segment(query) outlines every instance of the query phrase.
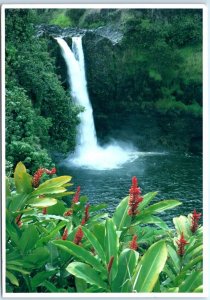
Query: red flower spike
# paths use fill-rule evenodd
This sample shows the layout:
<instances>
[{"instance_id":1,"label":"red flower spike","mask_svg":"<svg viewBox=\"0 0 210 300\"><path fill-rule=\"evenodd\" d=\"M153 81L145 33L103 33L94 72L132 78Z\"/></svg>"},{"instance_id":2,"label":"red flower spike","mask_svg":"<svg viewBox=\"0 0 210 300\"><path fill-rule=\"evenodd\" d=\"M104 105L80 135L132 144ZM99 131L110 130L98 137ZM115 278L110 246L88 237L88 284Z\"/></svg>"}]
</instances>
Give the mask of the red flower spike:
<instances>
[{"instance_id":1,"label":"red flower spike","mask_svg":"<svg viewBox=\"0 0 210 300\"><path fill-rule=\"evenodd\" d=\"M135 250L139 249L138 248L137 239L137 235L134 235L130 243L129 244L129 248Z\"/></svg>"},{"instance_id":2,"label":"red flower spike","mask_svg":"<svg viewBox=\"0 0 210 300\"><path fill-rule=\"evenodd\" d=\"M79 187L78 185L77 190L73 198L72 202L75 203L79 202L80 192L80 185Z\"/></svg>"},{"instance_id":3,"label":"red flower spike","mask_svg":"<svg viewBox=\"0 0 210 300\"><path fill-rule=\"evenodd\" d=\"M198 223L201 216L201 213L197 213L195 209L194 210L191 218L192 220L191 226L190 228L193 233L195 233L197 231L198 227Z\"/></svg>"},{"instance_id":4,"label":"red flower spike","mask_svg":"<svg viewBox=\"0 0 210 300\"><path fill-rule=\"evenodd\" d=\"M45 173L49 175L52 175L56 173L56 168L52 168L52 170L50 170L43 168L39 168L35 173L33 177L32 182L33 187L37 188L39 186L40 180L43 174Z\"/></svg>"},{"instance_id":5,"label":"red flower spike","mask_svg":"<svg viewBox=\"0 0 210 300\"><path fill-rule=\"evenodd\" d=\"M62 240L66 240L68 236L68 232L67 228L65 228L62 236Z\"/></svg>"},{"instance_id":6,"label":"red flower spike","mask_svg":"<svg viewBox=\"0 0 210 300\"><path fill-rule=\"evenodd\" d=\"M55 167L50 170L46 169L44 169L44 170L46 174L51 175L52 175L56 173L56 168Z\"/></svg>"},{"instance_id":7,"label":"red flower spike","mask_svg":"<svg viewBox=\"0 0 210 300\"><path fill-rule=\"evenodd\" d=\"M37 188L39 185L40 180L43 174L44 174L44 170L45 169L41 168L39 169L35 172L35 173L33 177L32 182L33 187Z\"/></svg>"},{"instance_id":8,"label":"red flower spike","mask_svg":"<svg viewBox=\"0 0 210 300\"><path fill-rule=\"evenodd\" d=\"M43 215L47 214L47 208L46 207L42 209L42 214L45 214Z\"/></svg>"},{"instance_id":9,"label":"red flower spike","mask_svg":"<svg viewBox=\"0 0 210 300\"><path fill-rule=\"evenodd\" d=\"M185 240L184 235L182 231L180 238L176 241L176 242L178 246L177 254L178 252L179 256L183 257L182 256L184 255L185 251L185 246L188 244L190 244Z\"/></svg>"},{"instance_id":10,"label":"red flower spike","mask_svg":"<svg viewBox=\"0 0 210 300\"><path fill-rule=\"evenodd\" d=\"M63 216L71 216L73 214L73 210L71 209L70 209L64 213Z\"/></svg>"},{"instance_id":11,"label":"red flower spike","mask_svg":"<svg viewBox=\"0 0 210 300\"><path fill-rule=\"evenodd\" d=\"M114 256L111 256L110 260L107 266L108 273L110 273L113 263L114 259Z\"/></svg>"},{"instance_id":12,"label":"red flower spike","mask_svg":"<svg viewBox=\"0 0 210 300\"><path fill-rule=\"evenodd\" d=\"M141 203L143 201L143 197L140 196L141 192L140 187L138 187L138 182L136 177L134 176L132 179L132 185L129 191L130 193L129 204L128 202L130 209L129 207L128 214L128 215L133 216L133 217L139 213L139 211L137 210L139 203Z\"/></svg>"},{"instance_id":13,"label":"red flower spike","mask_svg":"<svg viewBox=\"0 0 210 300\"><path fill-rule=\"evenodd\" d=\"M84 235L84 234L82 230L81 226L80 226L77 231L75 235L74 240L73 242L78 245L80 244L82 239Z\"/></svg>"},{"instance_id":14,"label":"red flower spike","mask_svg":"<svg viewBox=\"0 0 210 300\"><path fill-rule=\"evenodd\" d=\"M89 217L89 210L90 204L87 204L85 208L85 215L81 222L81 225L83 225L88 221Z\"/></svg>"}]
</instances>

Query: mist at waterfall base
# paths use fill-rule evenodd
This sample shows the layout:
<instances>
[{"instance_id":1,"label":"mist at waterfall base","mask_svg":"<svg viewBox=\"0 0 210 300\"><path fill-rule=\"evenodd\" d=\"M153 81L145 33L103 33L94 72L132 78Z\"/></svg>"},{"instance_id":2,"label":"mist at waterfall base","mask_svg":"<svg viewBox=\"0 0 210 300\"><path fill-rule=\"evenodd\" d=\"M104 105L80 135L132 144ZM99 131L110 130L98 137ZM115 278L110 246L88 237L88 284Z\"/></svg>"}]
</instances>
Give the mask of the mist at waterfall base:
<instances>
[{"instance_id":1,"label":"mist at waterfall base","mask_svg":"<svg viewBox=\"0 0 210 300\"><path fill-rule=\"evenodd\" d=\"M102 147L98 144L95 127L92 106L88 94L85 69L84 55L82 45L82 36L72 38L72 50L63 38L56 38L61 48L63 56L67 66L68 78L71 88L71 93L73 100L77 104L84 107L84 111L79 114L80 122L77 133L77 145L74 154L69 156L63 163L70 163L72 166L99 170L113 169L121 167L124 163L134 161L139 155L131 144L121 143L118 141L114 141Z\"/></svg>"}]
</instances>

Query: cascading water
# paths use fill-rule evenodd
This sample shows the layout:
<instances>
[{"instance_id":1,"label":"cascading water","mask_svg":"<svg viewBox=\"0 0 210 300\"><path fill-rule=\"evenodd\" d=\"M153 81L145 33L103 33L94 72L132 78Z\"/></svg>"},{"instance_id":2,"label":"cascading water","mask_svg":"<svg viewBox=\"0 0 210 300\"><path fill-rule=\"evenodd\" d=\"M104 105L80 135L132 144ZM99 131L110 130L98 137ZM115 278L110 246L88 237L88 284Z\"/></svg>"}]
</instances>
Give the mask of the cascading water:
<instances>
[{"instance_id":1,"label":"cascading water","mask_svg":"<svg viewBox=\"0 0 210 300\"><path fill-rule=\"evenodd\" d=\"M71 94L74 102L84 107L85 111L80 113L80 124L78 129L76 150L74 155L70 155L69 159L73 165L81 167L100 170L118 168L123 164L128 161L134 160L137 156L137 154L133 152L128 148L124 149L117 144L117 142L102 147L98 145L95 127L94 123L92 107L89 99L85 71L85 65L82 44L82 36L72 38L72 51L66 42L66 41L61 38L56 38L62 50L62 54L66 62L71 89Z\"/></svg>"}]
</instances>

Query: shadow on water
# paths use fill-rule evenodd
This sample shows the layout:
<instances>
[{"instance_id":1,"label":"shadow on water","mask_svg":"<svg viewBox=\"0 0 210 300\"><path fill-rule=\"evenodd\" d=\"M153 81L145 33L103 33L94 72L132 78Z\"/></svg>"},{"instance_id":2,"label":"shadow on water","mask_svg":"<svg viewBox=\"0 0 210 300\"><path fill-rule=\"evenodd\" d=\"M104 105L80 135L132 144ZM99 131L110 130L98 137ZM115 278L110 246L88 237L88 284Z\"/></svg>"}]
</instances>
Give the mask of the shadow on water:
<instances>
[{"instance_id":1,"label":"shadow on water","mask_svg":"<svg viewBox=\"0 0 210 300\"><path fill-rule=\"evenodd\" d=\"M122 198L127 195L131 184L131 177L136 175L143 194L152 191L158 191L159 193L153 201L168 199L176 199L181 201L182 205L157 215L164 217L163 218L170 226L173 217L182 214L187 215L195 208L197 211L202 212L203 197L202 186L202 156L193 156L175 153L170 154L164 153L141 153L135 161L124 164L121 168L110 170L93 170L78 168L66 164L59 167L59 171L60 175L64 174L73 176L74 190L79 184L81 187L81 194L86 195L90 203L94 204L103 202L108 204L107 212L112 213Z\"/></svg>"}]
</instances>

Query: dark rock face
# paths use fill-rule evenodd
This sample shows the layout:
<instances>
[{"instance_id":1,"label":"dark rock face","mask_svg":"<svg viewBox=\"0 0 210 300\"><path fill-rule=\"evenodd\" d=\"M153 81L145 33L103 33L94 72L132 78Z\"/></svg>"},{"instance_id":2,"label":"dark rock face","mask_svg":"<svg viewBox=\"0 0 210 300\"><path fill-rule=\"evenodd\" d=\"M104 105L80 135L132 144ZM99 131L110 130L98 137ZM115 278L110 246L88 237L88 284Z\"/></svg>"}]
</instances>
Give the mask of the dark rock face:
<instances>
[{"instance_id":1,"label":"dark rock face","mask_svg":"<svg viewBox=\"0 0 210 300\"><path fill-rule=\"evenodd\" d=\"M148 79L145 74L141 70L141 63L137 64L131 64L129 58L134 53L128 51L125 46L121 42L123 39L123 32L118 28L111 27L106 26L95 29L84 29L70 28L62 29L57 26L39 26L36 33L40 36L45 35L49 36L49 47L51 54L57 58L57 70L64 86L68 90L67 73L66 66L61 54L60 49L53 37L60 36L65 38L70 45L72 36L83 35L83 42L89 95L92 103L94 114L97 135L101 143L106 143L111 138L124 141L130 141L142 151L172 150L187 151L198 153L202 153L202 118L180 112L162 113L152 107L145 108L143 104L146 96L146 92L145 83Z\"/></svg>"}]
</instances>

